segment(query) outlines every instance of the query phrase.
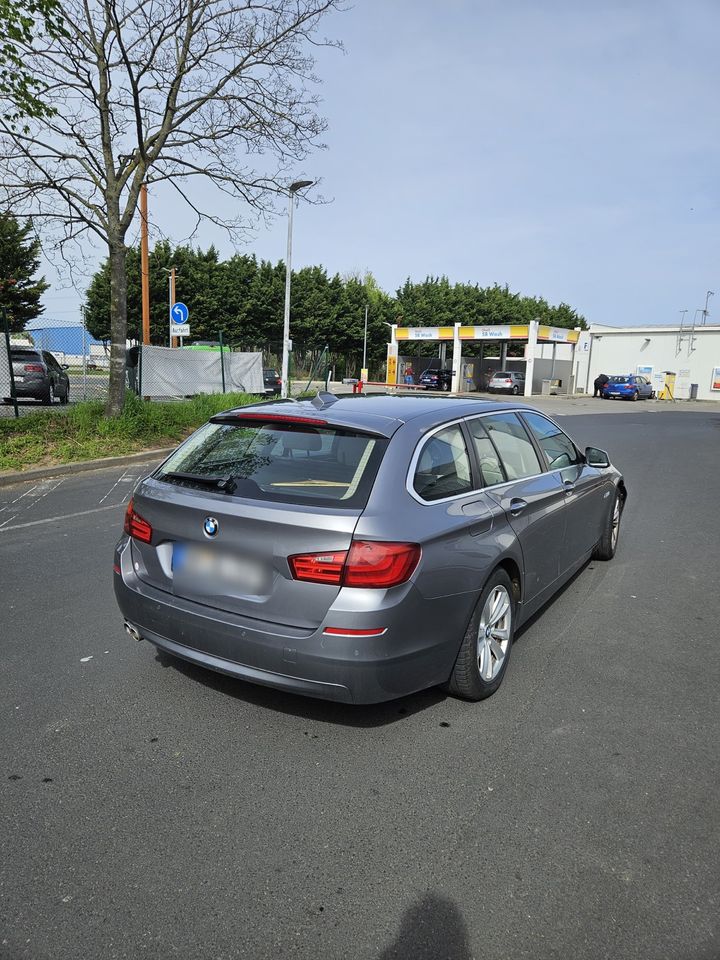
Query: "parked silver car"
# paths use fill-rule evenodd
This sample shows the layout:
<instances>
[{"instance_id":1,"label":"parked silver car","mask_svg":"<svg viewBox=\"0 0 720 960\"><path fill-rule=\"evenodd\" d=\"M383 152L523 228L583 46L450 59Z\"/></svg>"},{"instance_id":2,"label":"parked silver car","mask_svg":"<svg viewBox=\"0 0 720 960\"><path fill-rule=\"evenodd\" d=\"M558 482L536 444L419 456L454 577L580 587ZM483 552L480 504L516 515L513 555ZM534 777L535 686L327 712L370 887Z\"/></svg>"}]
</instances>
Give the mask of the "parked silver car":
<instances>
[{"instance_id":1,"label":"parked silver car","mask_svg":"<svg viewBox=\"0 0 720 960\"><path fill-rule=\"evenodd\" d=\"M129 633L181 658L249 681L322 698L359 703L384 701L440 684L461 697L476 701L496 691L507 669L514 633L592 556L608 560L614 555L626 492L624 480L603 451L589 447L583 454L553 421L530 407L464 398L372 396L338 398L323 393L311 402L267 402L221 413L196 432L136 488L114 556L114 589Z\"/></svg>"},{"instance_id":2,"label":"parked silver car","mask_svg":"<svg viewBox=\"0 0 720 960\"><path fill-rule=\"evenodd\" d=\"M509 393L513 395L524 393L525 385L525 374L514 371L499 371L494 374L489 381L487 389L491 393L498 392Z\"/></svg>"}]
</instances>

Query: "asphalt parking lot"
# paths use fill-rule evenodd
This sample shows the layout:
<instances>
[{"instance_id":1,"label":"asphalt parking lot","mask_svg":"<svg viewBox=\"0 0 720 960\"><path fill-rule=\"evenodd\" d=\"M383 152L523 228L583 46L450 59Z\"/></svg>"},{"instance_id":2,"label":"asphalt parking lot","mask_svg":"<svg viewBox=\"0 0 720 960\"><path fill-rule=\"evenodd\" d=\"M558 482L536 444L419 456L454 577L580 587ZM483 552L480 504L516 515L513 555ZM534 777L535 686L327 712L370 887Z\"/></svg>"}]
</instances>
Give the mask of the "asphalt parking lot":
<instances>
[{"instance_id":1,"label":"asphalt parking lot","mask_svg":"<svg viewBox=\"0 0 720 960\"><path fill-rule=\"evenodd\" d=\"M610 563L591 562L517 638L507 678L497 696L473 706L430 691L379 707L355 708L306 700L233 681L159 656L153 647L127 638L111 592L111 553L134 481L144 473L139 465L0 488L0 715L0 958L58 960L121 958L341 958L356 960L612 958L714 960L719 956L720 589L719 540L720 410L679 411L597 402L588 416L577 406L561 423L579 442L605 447L625 474L629 493L617 557Z\"/></svg>"}]
</instances>

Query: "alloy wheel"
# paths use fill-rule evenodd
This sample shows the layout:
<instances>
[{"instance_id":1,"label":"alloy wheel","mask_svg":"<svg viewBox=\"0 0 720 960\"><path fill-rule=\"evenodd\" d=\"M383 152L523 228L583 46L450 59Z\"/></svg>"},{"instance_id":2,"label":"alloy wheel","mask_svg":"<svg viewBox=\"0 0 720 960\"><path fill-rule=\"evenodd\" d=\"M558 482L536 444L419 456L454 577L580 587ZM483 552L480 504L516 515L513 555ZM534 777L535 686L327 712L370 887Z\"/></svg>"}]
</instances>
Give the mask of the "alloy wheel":
<instances>
[{"instance_id":1,"label":"alloy wheel","mask_svg":"<svg viewBox=\"0 0 720 960\"><path fill-rule=\"evenodd\" d=\"M478 670L483 681L490 682L497 676L503 666L510 642L512 610L511 600L507 589L498 583L491 591L485 603L479 622L477 649Z\"/></svg>"},{"instance_id":2,"label":"alloy wheel","mask_svg":"<svg viewBox=\"0 0 720 960\"><path fill-rule=\"evenodd\" d=\"M613 553L616 547L619 533L619 528L621 513L620 498L616 497L612 518L611 541Z\"/></svg>"}]
</instances>

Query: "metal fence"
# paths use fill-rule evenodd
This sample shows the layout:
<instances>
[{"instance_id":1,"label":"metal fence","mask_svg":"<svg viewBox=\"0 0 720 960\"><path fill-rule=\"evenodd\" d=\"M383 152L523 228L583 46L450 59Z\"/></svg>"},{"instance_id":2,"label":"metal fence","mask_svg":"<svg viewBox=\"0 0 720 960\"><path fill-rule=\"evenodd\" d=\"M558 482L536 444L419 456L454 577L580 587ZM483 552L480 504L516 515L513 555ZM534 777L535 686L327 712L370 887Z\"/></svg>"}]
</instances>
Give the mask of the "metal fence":
<instances>
[{"instance_id":1,"label":"metal fence","mask_svg":"<svg viewBox=\"0 0 720 960\"><path fill-rule=\"evenodd\" d=\"M109 345L94 339L82 325L39 320L33 321L21 332L10 333L4 316L0 322L0 337L4 345L0 353L0 398L14 410L15 399L20 413L37 407L89 399L106 400L109 384ZM38 365L44 368L44 373L34 368Z\"/></svg>"}]
</instances>

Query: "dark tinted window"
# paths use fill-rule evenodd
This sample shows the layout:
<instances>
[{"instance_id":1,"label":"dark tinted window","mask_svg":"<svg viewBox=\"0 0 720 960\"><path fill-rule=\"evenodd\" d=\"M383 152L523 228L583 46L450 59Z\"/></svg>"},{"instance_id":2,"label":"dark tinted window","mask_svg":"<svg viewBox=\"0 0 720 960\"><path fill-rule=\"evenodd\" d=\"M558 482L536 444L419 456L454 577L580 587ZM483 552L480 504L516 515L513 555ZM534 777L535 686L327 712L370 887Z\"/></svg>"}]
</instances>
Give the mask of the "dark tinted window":
<instances>
[{"instance_id":1,"label":"dark tinted window","mask_svg":"<svg viewBox=\"0 0 720 960\"><path fill-rule=\"evenodd\" d=\"M11 348L11 357L13 360L25 362L42 362L42 356L39 351L18 349L16 348Z\"/></svg>"},{"instance_id":2,"label":"dark tinted window","mask_svg":"<svg viewBox=\"0 0 720 960\"><path fill-rule=\"evenodd\" d=\"M56 359L51 353L43 352L42 356L47 365L56 371L61 369L60 365Z\"/></svg>"},{"instance_id":3,"label":"dark tinted window","mask_svg":"<svg viewBox=\"0 0 720 960\"><path fill-rule=\"evenodd\" d=\"M210 423L201 428L170 458L155 476L193 487L192 477L178 478L167 476L172 473L188 474L201 478L234 478L234 495L245 498L354 508L365 505L387 440L347 431L295 424L254 424L239 423Z\"/></svg>"},{"instance_id":4,"label":"dark tinted window","mask_svg":"<svg viewBox=\"0 0 720 960\"><path fill-rule=\"evenodd\" d=\"M413 483L416 493L425 500L432 501L468 492L472 489L470 462L462 430L457 424L446 428L432 435L423 445L416 467Z\"/></svg>"},{"instance_id":5,"label":"dark tinted window","mask_svg":"<svg viewBox=\"0 0 720 960\"><path fill-rule=\"evenodd\" d=\"M479 464L483 486L488 486L504 482L506 478L497 451L484 428L480 419L469 420L468 425Z\"/></svg>"},{"instance_id":6,"label":"dark tinted window","mask_svg":"<svg viewBox=\"0 0 720 960\"><path fill-rule=\"evenodd\" d=\"M508 480L512 480L541 473L542 469L533 445L524 427L516 415L512 413L496 413L482 418L482 422L499 454Z\"/></svg>"},{"instance_id":7,"label":"dark tinted window","mask_svg":"<svg viewBox=\"0 0 720 960\"><path fill-rule=\"evenodd\" d=\"M537 441L543 452L547 464L550 469L560 469L577 464L581 459L572 441L551 421L537 413L523 413L523 417Z\"/></svg>"},{"instance_id":8,"label":"dark tinted window","mask_svg":"<svg viewBox=\"0 0 720 960\"><path fill-rule=\"evenodd\" d=\"M631 378L624 376L613 376L609 378L609 382L611 383L624 384L630 382Z\"/></svg>"}]
</instances>

